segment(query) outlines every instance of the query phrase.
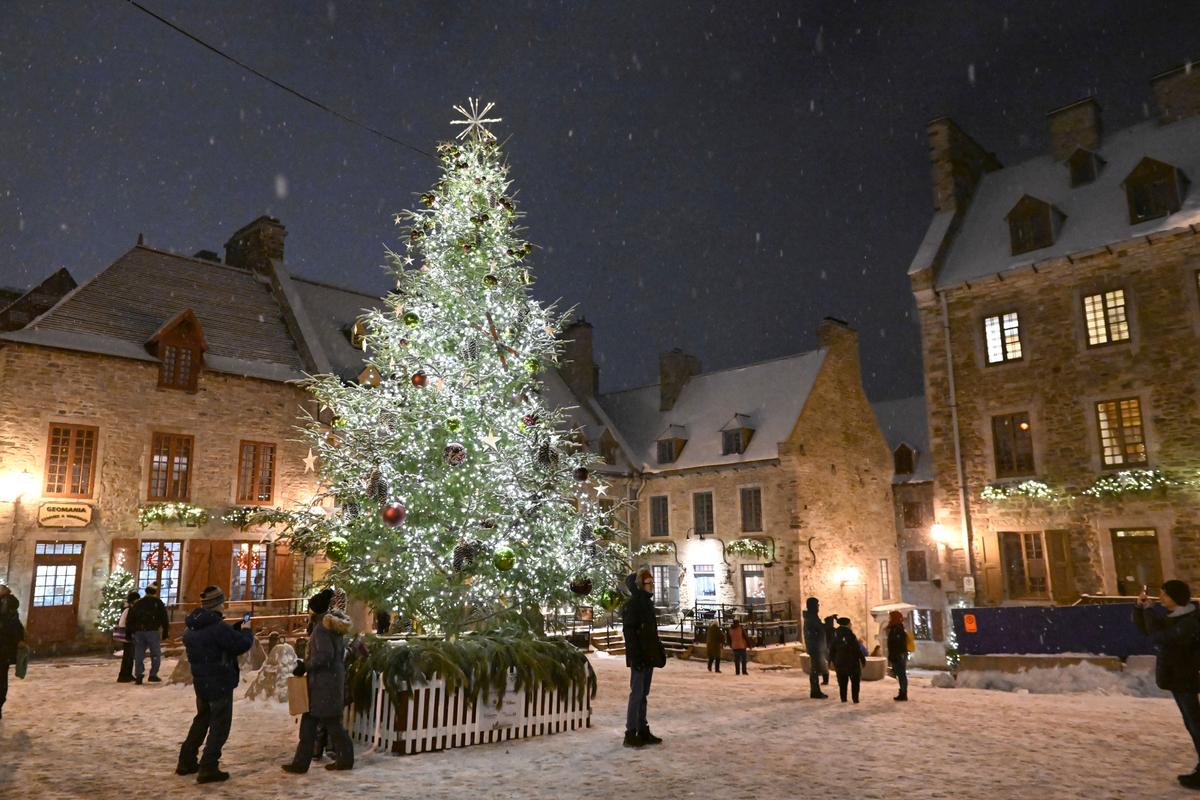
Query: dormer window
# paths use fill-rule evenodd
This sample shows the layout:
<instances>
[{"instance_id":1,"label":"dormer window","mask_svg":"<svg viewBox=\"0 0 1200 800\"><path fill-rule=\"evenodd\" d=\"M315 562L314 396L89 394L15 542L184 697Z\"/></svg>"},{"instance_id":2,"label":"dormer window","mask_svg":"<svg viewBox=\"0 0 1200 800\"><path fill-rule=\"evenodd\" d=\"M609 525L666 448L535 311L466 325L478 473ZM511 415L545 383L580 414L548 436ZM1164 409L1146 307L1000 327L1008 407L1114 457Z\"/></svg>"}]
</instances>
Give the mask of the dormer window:
<instances>
[{"instance_id":1,"label":"dormer window","mask_svg":"<svg viewBox=\"0 0 1200 800\"><path fill-rule=\"evenodd\" d=\"M893 454L894 458L894 471L896 475L910 475L915 471L916 451L906 444L903 443L896 447Z\"/></svg>"},{"instance_id":2,"label":"dormer window","mask_svg":"<svg viewBox=\"0 0 1200 800\"><path fill-rule=\"evenodd\" d=\"M1056 233L1065 217L1057 208L1044 201L1026 194L1019 200L1006 217L1010 228L1011 254L1016 255L1047 247L1053 244Z\"/></svg>"},{"instance_id":3,"label":"dormer window","mask_svg":"<svg viewBox=\"0 0 1200 800\"><path fill-rule=\"evenodd\" d=\"M598 447L601 458L606 464L613 465L617 463L618 445L611 432L606 428L599 440Z\"/></svg>"},{"instance_id":4,"label":"dormer window","mask_svg":"<svg viewBox=\"0 0 1200 800\"><path fill-rule=\"evenodd\" d=\"M744 454L754 432L748 415L742 414L735 414L733 418L721 428L722 440L722 455Z\"/></svg>"},{"instance_id":5,"label":"dormer window","mask_svg":"<svg viewBox=\"0 0 1200 800\"><path fill-rule=\"evenodd\" d=\"M1070 177L1070 186L1075 187L1092 183L1096 178L1106 162L1095 153L1083 148L1078 148L1067 160Z\"/></svg>"},{"instance_id":6,"label":"dormer window","mask_svg":"<svg viewBox=\"0 0 1200 800\"><path fill-rule=\"evenodd\" d=\"M159 388L176 389L191 392L196 392L199 373L203 366L203 353L207 348L199 321L191 310L187 309L165 322L146 344L147 349L160 360L158 383Z\"/></svg>"},{"instance_id":7,"label":"dormer window","mask_svg":"<svg viewBox=\"0 0 1200 800\"><path fill-rule=\"evenodd\" d=\"M1169 164L1150 158L1143 158L1141 162L1132 170L1123 183L1126 192L1131 225L1166 216L1179 210L1189 182L1181 170Z\"/></svg>"},{"instance_id":8,"label":"dormer window","mask_svg":"<svg viewBox=\"0 0 1200 800\"><path fill-rule=\"evenodd\" d=\"M677 461L687 441L687 434L683 426L671 425L657 438L657 464L669 464Z\"/></svg>"}]
</instances>

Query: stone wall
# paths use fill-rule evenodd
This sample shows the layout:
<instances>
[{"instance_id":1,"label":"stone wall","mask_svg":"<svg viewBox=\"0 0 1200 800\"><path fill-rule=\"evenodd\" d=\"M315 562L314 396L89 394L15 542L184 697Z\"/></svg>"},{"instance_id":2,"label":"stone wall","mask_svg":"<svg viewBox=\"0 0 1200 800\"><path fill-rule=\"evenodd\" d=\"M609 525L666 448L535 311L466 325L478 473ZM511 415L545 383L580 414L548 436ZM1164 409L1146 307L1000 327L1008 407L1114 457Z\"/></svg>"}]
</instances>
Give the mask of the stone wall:
<instances>
[{"instance_id":1,"label":"stone wall","mask_svg":"<svg viewBox=\"0 0 1200 800\"><path fill-rule=\"evenodd\" d=\"M157 388L158 363L8 343L0 344L0 476L28 471L35 477L39 496L23 498L12 544L14 504L0 502L0 566L12 559L12 571L5 578L28 610L34 543L39 540L85 541L84 567L80 591L80 623L86 627L93 617L102 584L109 571L114 538L217 539L258 540L266 532L243 532L222 523L219 516L235 503L239 446L242 439L276 443L276 470L273 506L289 507L310 499L316 487L316 475L306 472L302 460L308 449L297 441L296 424L305 395L295 386L204 371L196 394ZM38 528L35 521L45 469L48 428L55 421L98 426L92 525L77 529ZM137 515L138 506L146 503L151 435L156 430L194 436L190 502L209 510L210 522L199 529L175 525L141 529Z\"/></svg>"}]
</instances>

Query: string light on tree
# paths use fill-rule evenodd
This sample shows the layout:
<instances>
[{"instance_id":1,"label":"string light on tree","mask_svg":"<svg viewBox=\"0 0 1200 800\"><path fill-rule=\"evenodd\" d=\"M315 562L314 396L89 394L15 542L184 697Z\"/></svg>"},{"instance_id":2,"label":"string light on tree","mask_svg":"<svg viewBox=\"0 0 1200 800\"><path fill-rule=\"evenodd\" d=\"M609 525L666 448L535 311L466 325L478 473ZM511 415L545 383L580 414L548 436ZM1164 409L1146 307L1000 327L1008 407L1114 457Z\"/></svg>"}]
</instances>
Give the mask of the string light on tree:
<instances>
[{"instance_id":1,"label":"string light on tree","mask_svg":"<svg viewBox=\"0 0 1200 800\"><path fill-rule=\"evenodd\" d=\"M314 420L308 433L326 491L343 510L292 531L293 544L309 551L323 548L334 562L327 579L376 606L392 608L424 632L449 634L501 623L525 624L531 610L573 605L593 590L611 589L626 571L627 550L606 509L596 502L575 502L598 488L593 471L599 460L579 446L566 413L543 402L541 371L557 367L559 355L555 332L564 329L567 315L541 305L529 295L528 261L534 249L514 228L521 221L503 152L488 126L497 123L492 104L470 99L460 112L458 140L438 145L443 174L410 211L400 214L405 247L390 256L396 287L380 308L363 315L363 356L380 377L378 385L348 383L332 375L314 378L308 386L326 415L340 421L338 442L327 441L328 428ZM580 546L580 529L604 531L589 547Z\"/></svg>"}]
</instances>

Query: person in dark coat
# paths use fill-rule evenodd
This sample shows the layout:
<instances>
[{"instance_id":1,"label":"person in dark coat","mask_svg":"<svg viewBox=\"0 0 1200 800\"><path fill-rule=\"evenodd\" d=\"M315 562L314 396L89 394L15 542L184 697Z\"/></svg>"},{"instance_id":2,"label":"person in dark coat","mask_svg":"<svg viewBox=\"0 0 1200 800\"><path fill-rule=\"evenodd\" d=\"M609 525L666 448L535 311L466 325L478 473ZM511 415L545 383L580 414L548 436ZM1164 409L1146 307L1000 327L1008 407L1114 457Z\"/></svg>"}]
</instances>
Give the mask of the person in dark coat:
<instances>
[{"instance_id":1,"label":"person in dark coat","mask_svg":"<svg viewBox=\"0 0 1200 800\"><path fill-rule=\"evenodd\" d=\"M24 629L18 615L19 601L5 586L0 585L0 720L3 716L3 707L7 698L9 667L17 662L19 644L24 640Z\"/></svg>"},{"instance_id":2,"label":"person in dark coat","mask_svg":"<svg viewBox=\"0 0 1200 800\"><path fill-rule=\"evenodd\" d=\"M626 650L626 662L631 674L624 747L639 747L661 743L662 739L652 734L647 724L647 705L654 669L664 667L666 662L665 650L659 637L656 613L653 602L654 579L649 569L644 569L625 578L630 597L622 607L622 624Z\"/></svg>"},{"instance_id":3,"label":"person in dark coat","mask_svg":"<svg viewBox=\"0 0 1200 800\"><path fill-rule=\"evenodd\" d=\"M853 703L859 703L859 698L862 670L865 665L865 655L856 635L851 627L851 620L845 617L836 619L839 626L836 631L832 650L841 702L847 702L847 689L849 684Z\"/></svg>"},{"instance_id":4,"label":"person in dark coat","mask_svg":"<svg viewBox=\"0 0 1200 800\"><path fill-rule=\"evenodd\" d=\"M908 642L908 633L904 627L902 614L898 610L894 610L889 613L889 623L887 629L887 653L888 663L899 683L899 693L893 700L900 701L907 701L907 694L908 682L907 678Z\"/></svg>"},{"instance_id":5,"label":"person in dark coat","mask_svg":"<svg viewBox=\"0 0 1200 800\"><path fill-rule=\"evenodd\" d=\"M298 663L294 675L307 675L309 710L301 716L299 740L293 760L281 766L284 771L298 774L307 772L312 760L319 726L323 728L331 739L337 758L325 768L331 770L351 770L354 762L353 744L342 723L345 681L345 636L351 629L351 620L344 612L331 608L334 591L326 588L309 599L308 606L314 617L314 625L305 661Z\"/></svg>"},{"instance_id":6,"label":"person in dark coat","mask_svg":"<svg viewBox=\"0 0 1200 800\"><path fill-rule=\"evenodd\" d=\"M708 671L713 671L715 666L715 672L720 673L721 660L726 637L719 623L714 619L709 625L706 631L706 645L707 667Z\"/></svg>"},{"instance_id":7,"label":"person in dark coat","mask_svg":"<svg viewBox=\"0 0 1200 800\"><path fill-rule=\"evenodd\" d=\"M819 600L815 596L806 599L806 608L802 616L803 629L805 646L809 656L810 699L824 699L828 696L821 691L819 680L823 674L828 682L828 646L825 629L819 614Z\"/></svg>"},{"instance_id":8,"label":"person in dark coat","mask_svg":"<svg viewBox=\"0 0 1200 800\"><path fill-rule=\"evenodd\" d=\"M126 629L133 636L134 646L134 683L142 685L145 666L144 661L147 649L151 657L151 665L149 682L154 683L162 681L158 676L161 663L161 642L169 637L169 620L165 606L158 596L158 586L153 584L145 588L145 595L132 606L127 618Z\"/></svg>"},{"instance_id":9,"label":"person in dark coat","mask_svg":"<svg viewBox=\"0 0 1200 800\"><path fill-rule=\"evenodd\" d=\"M825 657L823 666L822 681L822 685L828 685L830 680L830 668L832 661L832 646L834 641L836 630L836 624L837 614L832 614L824 617L825 641Z\"/></svg>"},{"instance_id":10,"label":"person in dark coat","mask_svg":"<svg viewBox=\"0 0 1200 800\"><path fill-rule=\"evenodd\" d=\"M385 609L375 611L375 629L376 635L383 636L389 633L391 626L391 612Z\"/></svg>"},{"instance_id":11,"label":"person in dark coat","mask_svg":"<svg viewBox=\"0 0 1200 800\"><path fill-rule=\"evenodd\" d=\"M187 616L183 640L192 675L197 711L179 754L176 774L183 775L197 773L197 783L221 782L229 779L229 774L219 769L221 750L229 735L232 720L233 692L240 680L238 657L249 650L253 643L252 631L242 629L242 619L237 620L232 626L224 624L225 594L218 586L208 586L201 592L201 607ZM197 759L202 742L204 746L203 756Z\"/></svg>"},{"instance_id":12,"label":"person in dark coat","mask_svg":"<svg viewBox=\"0 0 1200 800\"><path fill-rule=\"evenodd\" d=\"M120 640L123 644L121 665L117 682L122 683L134 682L133 666L134 658L134 642L128 630L128 618L132 607L141 597L138 591L134 590L127 593L117 626L124 638Z\"/></svg>"},{"instance_id":13,"label":"person in dark coat","mask_svg":"<svg viewBox=\"0 0 1200 800\"><path fill-rule=\"evenodd\" d=\"M1200 789L1200 652L1200 612L1192 601L1190 586L1181 580L1169 580L1162 584L1159 601L1165 613L1156 613L1151 608L1152 602L1143 589L1133 609L1133 621L1140 631L1150 637L1157 646L1156 669L1156 682L1158 687L1171 693L1178 707L1198 757L1197 765L1193 772L1177 776L1180 784L1191 789Z\"/></svg>"}]
</instances>

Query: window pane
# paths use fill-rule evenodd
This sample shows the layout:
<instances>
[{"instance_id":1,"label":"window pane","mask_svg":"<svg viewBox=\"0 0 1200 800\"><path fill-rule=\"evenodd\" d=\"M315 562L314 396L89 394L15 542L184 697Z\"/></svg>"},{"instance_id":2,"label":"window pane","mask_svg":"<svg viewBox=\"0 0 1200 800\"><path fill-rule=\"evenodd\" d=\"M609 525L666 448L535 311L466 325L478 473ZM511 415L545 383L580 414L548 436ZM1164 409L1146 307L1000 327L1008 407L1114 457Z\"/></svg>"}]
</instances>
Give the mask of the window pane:
<instances>
[{"instance_id":1,"label":"window pane","mask_svg":"<svg viewBox=\"0 0 1200 800\"><path fill-rule=\"evenodd\" d=\"M1097 422L1101 444L1102 459L1105 466L1117 466L1144 463L1147 459L1139 400L1134 398L1116 401L1106 401L1097 403Z\"/></svg>"},{"instance_id":2,"label":"window pane","mask_svg":"<svg viewBox=\"0 0 1200 800\"><path fill-rule=\"evenodd\" d=\"M243 542L234 544L234 554L231 570L231 598L235 600L260 600L265 598L265 585L267 556L265 543L253 543Z\"/></svg>"},{"instance_id":3,"label":"window pane","mask_svg":"<svg viewBox=\"0 0 1200 800\"><path fill-rule=\"evenodd\" d=\"M912 582L928 581L928 570L927 553L923 550L911 550L906 552L906 556L908 576L908 580Z\"/></svg>"},{"instance_id":4,"label":"window pane","mask_svg":"<svg viewBox=\"0 0 1200 800\"><path fill-rule=\"evenodd\" d=\"M1128 321L1126 317L1125 298L1123 290L1114 290L1105 294L1104 298L1109 340L1114 342L1128 340L1130 336Z\"/></svg>"},{"instance_id":5,"label":"window pane","mask_svg":"<svg viewBox=\"0 0 1200 800\"><path fill-rule=\"evenodd\" d=\"M697 533L713 533L713 501L711 493L698 493L693 496L694 518L694 528Z\"/></svg>"},{"instance_id":6,"label":"window pane","mask_svg":"<svg viewBox=\"0 0 1200 800\"><path fill-rule=\"evenodd\" d=\"M879 559L879 566L881 590L881 597L886 600L891 598L891 588L889 563L888 559Z\"/></svg>"},{"instance_id":7,"label":"window pane","mask_svg":"<svg viewBox=\"0 0 1200 800\"><path fill-rule=\"evenodd\" d=\"M741 497L742 519L742 531L762 531L761 490L758 488L743 488L740 493Z\"/></svg>"},{"instance_id":8,"label":"window pane","mask_svg":"<svg viewBox=\"0 0 1200 800\"><path fill-rule=\"evenodd\" d=\"M275 452L274 445L260 443L258 447L259 451L258 456L257 489L256 499L260 502L268 502L272 501Z\"/></svg>"},{"instance_id":9,"label":"window pane","mask_svg":"<svg viewBox=\"0 0 1200 800\"><path fill-rule=\"evenodd\" d=\"M669 535L669 521L668 498L664 496L651 497L651 536L665 536Z\"/></svg>"},{"instance_id":10,"label":"window pane","mask_svg":"<svg viewBox=\"0 0 1200 800\"><path fill-rule=\"evenodd\" d=\"M170 437L162 434L154 434L152 442L150 483L149 488L149 497L153 499L167 499L168 473L168 467L170 452Z\"/></svg>"},{"instance_id":11,"label":"window pane","mask_svg":"<svg viewBox=\"0 0 1200 800\"><path fill-rule=\"evenodd\" d=\"M999 363L1004 360L1004 344L1000 317L996 316L984 319L988 364Z\"/></svg>"},{"instance_id":12,"label":"window pane","mask_svg":"<svg viewBox=\"0 0 1200 800\"><path fill-rule=\"evenodd\" d=\"M920 641L928 641L932 640L932 619L933 611L928 609L913 609L911 616L912 631L914 639Z\"/></svg>"},{"instance_id":13,"label":"window pane","mask_svg":"<svg viewBox=\"0 0 1200 800\"><path fill-rule=\"evenodd\" d=\"M1089 345L1103 344L1108 342L1108 334L1105 322L1103 295L1091 295L1084 298L1084 304L1085 318Z\"/></svg>"},{"instance_id":14,"label":"window pane","mask_svg":"<svg viewBox=\"0 0 1200 800\"><path fill-rule=\"evenodd\" d=\"M703 601L712 601L716 599L716 592L715 571L713 565L698 565L693 566L693 571L696 583L696 599Z\"/></svg>"},{"instance_id":15,"label":"window pane","mask_svg":"<svg viewBox=\"0 0 1200 800\"><path fill-rule=\"evenodd\" d=\"M73 564L66 565L37 565L35 573L35 585L33 603L34 607L61 606L73 605L77 566Z\"/></svg>"},{"instance_id":16,"label":"window pane","mask_svg":"<svg viewBox=\"0 0 1200 800\"><path fill-rule=\"evenodd\" d=\"M1007 360L1021 359L1022 353L1019 332L1019 321L1017 312L1011 312L1004 315L1003 320L1003 336L1005 356Z\"/></svg>"},{"instance_id":17,"label":"window pane","mask_svg":"<svg viewBox=\"0 0 1200 800\"><path fill-rule=\"evenodd\" d=\"M657 443L657 459L660 464L672 463L675 459L675 449L673 440L664 440Z\"/></svg>"},{"instance_id":18,"label":"window pane","mask_svg":"<svg viewBox=\"0 0 1200 800\"><path fill-rule=\"evenodd\" d=\"M1022 543L1020 533L1000 533L1006 584L1010 598L1020 598L1027 596L1025 563L1022 550Z\"/></svg>"},{"instance_id":19,"label":"window pane","mask_svg":"<svg viewBox=\"0 0 1200 800\"><path fill-rule=\"evenodd\" d=\"M920 528L923 524L924 520L923 511L924 511L923 504L919 502L904 502L902 507L903 517L903 523L906 528Z\"/></svg>"}]
</instances>

